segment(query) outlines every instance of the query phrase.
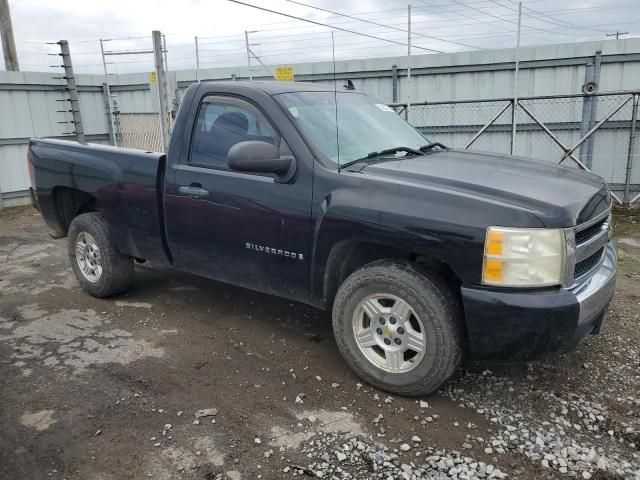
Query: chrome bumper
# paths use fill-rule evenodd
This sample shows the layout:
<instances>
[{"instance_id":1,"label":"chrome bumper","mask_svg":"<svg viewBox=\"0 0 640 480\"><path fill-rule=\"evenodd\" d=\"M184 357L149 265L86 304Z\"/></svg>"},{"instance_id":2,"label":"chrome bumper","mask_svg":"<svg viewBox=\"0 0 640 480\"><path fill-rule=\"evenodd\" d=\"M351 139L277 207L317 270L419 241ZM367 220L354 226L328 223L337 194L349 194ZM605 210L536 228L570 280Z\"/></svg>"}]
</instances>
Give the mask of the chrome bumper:
<instances>
[{"instance_id":1,"label":"chrome bumper","mask_svg":"<svg viewBox=\"0 0 640 480\"><path fill-rule=\"evenodd\" d=\"M617 254L614 242L611 240L606 244L603 254L599 264L589 275L569 290L575 295L580 307L578 325L588 322L596 315L602 313L603 309L607 306L614 294L617 270Z\"/></svg>"}]
</instances>

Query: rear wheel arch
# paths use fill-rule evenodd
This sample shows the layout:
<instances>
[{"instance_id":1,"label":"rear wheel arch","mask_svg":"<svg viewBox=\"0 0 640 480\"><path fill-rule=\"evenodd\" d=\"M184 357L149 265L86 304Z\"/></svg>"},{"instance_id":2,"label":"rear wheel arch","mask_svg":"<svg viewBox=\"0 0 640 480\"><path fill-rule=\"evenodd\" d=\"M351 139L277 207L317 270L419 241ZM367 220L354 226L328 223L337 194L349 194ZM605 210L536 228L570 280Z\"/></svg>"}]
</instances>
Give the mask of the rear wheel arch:
<instances>
[{"instance_id":1,"label":"rear wheel arch","mask_svg":"<svg viewBox=\"0 0 640 480\"><path fill-rule=\"evenodd\" d=\"M98 201L94 196L84 191L69 187L59 186L52 189L52 198L57 218L60 226L65 234L68 234L69 227L74 218L81 214L86 213L99 211Z\"/></svg>"}]
</instances>

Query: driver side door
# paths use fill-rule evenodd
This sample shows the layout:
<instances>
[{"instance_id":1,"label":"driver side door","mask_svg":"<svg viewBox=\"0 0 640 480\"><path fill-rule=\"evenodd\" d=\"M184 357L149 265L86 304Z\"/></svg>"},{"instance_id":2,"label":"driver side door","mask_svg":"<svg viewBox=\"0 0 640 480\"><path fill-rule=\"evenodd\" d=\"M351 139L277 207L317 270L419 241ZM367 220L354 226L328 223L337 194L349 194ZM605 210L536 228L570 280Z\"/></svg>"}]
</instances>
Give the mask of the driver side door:
<instances>
[{"instance_id":1,"label":"driver side door","mask_svg":"<svg viewBox=\"0 0 640 480\"><path fill-rule=\"evenodd\" d=\"M230 169L227 160L228 151L239 142L255 140L271 143L277 147L280 155L293 155L285 139L259 108L248 100L236 97L211 95L202 99L194 125L188 157L174 167L173 185L168 189L166 198L167 232L171 246L176 252L176 265L181 269L225 282L291 298L307 297L308 291L309 247L311 196L311 171L300 167L293 178L285 183L277 183L273 175L237 172Z\"/></svg>"}]
</instances>

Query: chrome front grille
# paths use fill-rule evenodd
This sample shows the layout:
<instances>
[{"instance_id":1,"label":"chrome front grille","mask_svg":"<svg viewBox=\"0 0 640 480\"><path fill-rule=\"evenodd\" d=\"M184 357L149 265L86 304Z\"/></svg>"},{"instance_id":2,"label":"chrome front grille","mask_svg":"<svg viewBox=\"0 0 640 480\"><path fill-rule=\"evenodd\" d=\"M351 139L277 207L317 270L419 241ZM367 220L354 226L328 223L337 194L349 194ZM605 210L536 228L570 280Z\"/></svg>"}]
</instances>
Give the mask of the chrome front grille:
<instances>
[{"instance_id":1,"label":"chrome front grille","mask_svg":"<svg viewBox=\"0 0 640 480\"><path fill-rule=\"evenodd\" d=\"M577 280L586 275L599 264L604 250L604 246L608 243L610 237L611 221L611 212L609 210L589 221L574 228L575 242L575 258L574 279Z\"/></svg>"},{"instance_id":2,"label":"chrome front grille","mask_svg":"<svg viewBox=\"0 0 640 480\"><path fill-rule=\"evenodd\" d=\"M604 250L604 247L601 247L600 249L590 256L581 261L576 263L575 267L574 276L575 278L579 278L591 271L599 262L602 257L602 254Z\"/></svg>"},{"instance_id":3,"label":"chrome front grille","mask_svg":"<svg viewBox=\"0 0 640 480\"><path fill-rule=\"evenodd\" d=\"M607 222L607 218L603 218L594 224L579 231L576 231L575 236L576 244L581 244L588 241L593 237L599 233L602 228L604 223Z\"/></svg>"}]
</instances>

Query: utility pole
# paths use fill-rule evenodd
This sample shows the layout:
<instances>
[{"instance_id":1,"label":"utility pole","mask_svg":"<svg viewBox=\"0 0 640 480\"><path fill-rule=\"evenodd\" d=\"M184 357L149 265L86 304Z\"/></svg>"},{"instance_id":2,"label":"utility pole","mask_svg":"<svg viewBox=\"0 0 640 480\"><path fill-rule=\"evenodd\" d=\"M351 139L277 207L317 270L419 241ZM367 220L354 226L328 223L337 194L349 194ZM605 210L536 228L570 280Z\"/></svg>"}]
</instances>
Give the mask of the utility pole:
<instances>
[{"instance_id":1,"label":"utility pole","mask_svg":"<svg viewBox=\"0 0 640 480\"><path fill-rule=\"evenodd\" d=\"M515 149L517 124L516 123L516 116L518 100L519 61L520 63L519 54L521 35L522 2L520 1L518 5L517 40L516 38L515 57L514 86L512 112L512 131L510 147L510 154L514 154Z\"/></svg>"},{"instance_id":2,"label":"utility pole","mask_svg":"<svg viewBox=\"0 0 640 480\"><path fill-rule=\"evenodd\" d=\"M66 81L69 94L70 103L73 120L76 139L80 143L86 144L83 124L80 109L78 92L71 60L69 45L67 40L60 40L59 43L61 50L61 55L65 72L64 77Z\"/></svg>"},{"instance_id":3,"label":"utility pole","mask_svg":"<svg viewBox=\"0 0 640 480\"><path fill-rule=\"evenodd\" d=\"M623 32L617 31L615 33L607 34L605 35L608 37L615 37L616 40L619 40L621 35L627 35L629 34L628 30L627 32Z\"/></svg>"},{"instance_id":4,"label":"utility pole","mask_svg":"<svg viewBox=\"0 0 640 480\"><path fill-rule=\"evenodd\" d=\"M153 30L152 33L154 58L157 77L160 116L161 138L164 151L167 152L169 144L169 130L167 100L167 88L166 77L163 62L163 52L162 39L160 31Z\"/></svg>"},{"instance_id":5,"label":"utility pole","mask_svg":"<svg viewBox=\"0 0 640 480\"><path fill-rule=\"evenodd\" d=\"M13 31L9 7L8 0L0 0L0 34L2 45L5 67L7 71L20 71L14 36Z\"/></svg>"}]
</instances>

